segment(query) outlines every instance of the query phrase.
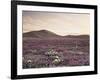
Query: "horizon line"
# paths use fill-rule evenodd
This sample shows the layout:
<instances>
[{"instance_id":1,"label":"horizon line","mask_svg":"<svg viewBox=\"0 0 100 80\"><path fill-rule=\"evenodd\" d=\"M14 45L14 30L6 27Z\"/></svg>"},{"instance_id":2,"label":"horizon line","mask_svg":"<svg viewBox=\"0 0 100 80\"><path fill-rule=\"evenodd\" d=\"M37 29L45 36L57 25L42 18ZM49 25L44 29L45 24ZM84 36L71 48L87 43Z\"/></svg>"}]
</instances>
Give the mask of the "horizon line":
<instances>
[{"instance_id":1,"label":"horizon line","mask_svg":"<svg viewBox=\"0 0 100 80\"><path fill-rule=\"evenodd\" d=\"M47 30L43 29L41 30L36 30L32 31L22 32L22 34L30 32L32 32L36 31L36 32L45 30L46 31L54 33L55 35L62 36L75 36L88 35L89 36L91 34L86 34L74 33L69 33L65 35L60 35L54 32Z\"/></svg>"}]
</instances>

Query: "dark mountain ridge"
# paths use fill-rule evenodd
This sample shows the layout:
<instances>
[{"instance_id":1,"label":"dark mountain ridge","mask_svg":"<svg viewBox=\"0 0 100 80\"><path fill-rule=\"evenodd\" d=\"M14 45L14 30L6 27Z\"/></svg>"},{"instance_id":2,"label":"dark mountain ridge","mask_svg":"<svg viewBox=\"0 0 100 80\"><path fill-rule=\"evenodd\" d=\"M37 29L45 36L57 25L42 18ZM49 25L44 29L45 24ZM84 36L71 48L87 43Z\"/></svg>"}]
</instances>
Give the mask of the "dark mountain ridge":
<instances>
[{"instance_id":1,"label":"dark mountain ridge","mask_svg":"<svg viewBox=\"0 0 100 80\"><path fill-rule=\"evenodd\" d=\"M71 38L89 38L89 35L68 35L64 37Z\"/></svg>"},{"instance_id":2,"label":"dark mountain ridge","mask_svg":"<svg viewBox=\"0 0 100 80\"><path fill-rule=\"evenodd\" d=\"M33 31L25 33L23 33L23 37L28 37L41 38L46 38L57 37L61 37L61 36L47 30L42 30L38 31Z\"/></svg>"},{"instance_id":3,"label":"dark mountain ridge","mask_svg":"<svg viewBox=\"0 0 100 80\"><path fill-rule=\"evenodd\" d=\"M27 37L38 38L89 38L89 35L68 35L64 36L58 35L57 34L47 30L41 30L37 31L32 31L25 33L23 33L23 37Z\"/></svg>"}]
</instances>

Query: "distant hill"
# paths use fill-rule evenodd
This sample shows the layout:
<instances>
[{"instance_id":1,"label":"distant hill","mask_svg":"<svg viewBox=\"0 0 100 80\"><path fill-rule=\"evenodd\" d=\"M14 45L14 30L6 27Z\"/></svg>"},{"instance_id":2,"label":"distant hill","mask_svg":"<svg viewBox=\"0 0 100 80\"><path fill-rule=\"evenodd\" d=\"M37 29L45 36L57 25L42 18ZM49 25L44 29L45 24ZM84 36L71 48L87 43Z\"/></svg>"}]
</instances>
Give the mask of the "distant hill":
<instances>
[{"instance_id":1,"label":"distant hill","mask_svg":"<svg viewBox=\"0 0 100 80\"><path fill-rule=\"evenodd\" d=\"M64 37L71 38L89 38L89 35L68 35Z\"/></svg>"},{"instance_id":2,"label":"distant hill","mask_svg":"<svg viewBox=\"0 0 100 80\"><path fill-rule=\"evenodd\" d=\"M89 38L89 35L73 35L61 36L54 33L50 31L46 30L41 30L37 31L33 31L25 33L23 33L23 37L27 37L36 38Z\"/></svg>"},{"instance_id":3,"label":"distant hill","mask_svg":"<svg viewBox=\"0 0 100 80\"><path fill-rule=\"evenodd\" d=\"M61 37L61 36L47 30L42 30L38 31L33 31L25 33L23 33L24 38L25 37L29 37L40 38L52 38L50 37L54 38Z\"/></svg>"}]
</instances>

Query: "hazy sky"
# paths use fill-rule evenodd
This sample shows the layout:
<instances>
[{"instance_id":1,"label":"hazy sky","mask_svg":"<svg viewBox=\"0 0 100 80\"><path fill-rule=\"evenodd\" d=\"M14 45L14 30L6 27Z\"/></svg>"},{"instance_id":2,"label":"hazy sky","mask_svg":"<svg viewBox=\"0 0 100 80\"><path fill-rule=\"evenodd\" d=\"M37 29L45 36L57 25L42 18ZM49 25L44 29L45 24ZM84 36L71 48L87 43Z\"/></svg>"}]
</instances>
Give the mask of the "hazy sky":
<instances>
[{"instance_id":1,"label":"hazy sky","mask_svg":"<svg viewBox=\"0 0 100 80\"><path fill-rule=\"evenodd\" d=\"M51 12L43 12L27 11L23 11L22 17L23 21L23 33L31 31L42 30L48 30L53 32L59 35L63 35L61 36L68 35L75 35L73 34L77 35L84 34L89 34L90 32L90 16L89 14L85 14L71 13L61 13L57 12L59 13Z\"/></svg>"}]
</instances>

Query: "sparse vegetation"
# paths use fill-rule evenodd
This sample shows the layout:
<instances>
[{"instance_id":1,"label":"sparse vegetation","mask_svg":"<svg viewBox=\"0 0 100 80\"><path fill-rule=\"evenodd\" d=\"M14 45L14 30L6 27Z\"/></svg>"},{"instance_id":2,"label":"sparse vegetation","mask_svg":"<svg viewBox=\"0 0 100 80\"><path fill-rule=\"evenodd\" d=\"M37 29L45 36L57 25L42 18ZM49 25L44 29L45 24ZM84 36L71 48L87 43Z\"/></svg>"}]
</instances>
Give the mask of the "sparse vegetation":
<instances>
[{"instance_id":1,"label":"sparse vegetation","mask_svg":"<svg viewBox=\"0 0 100 80\"><path fill-rule=\"evenodd\" d=\"M42 38L28 37L24 36L26 37L23 37L23 67L24 69L29 68L38 68L53 67L74 66L85 66L89 65L89 37L86 37L86 36L82 38L82 36L78 37L71 37L73 36L69 37L58 37Z\"/></svg>"}]
</instances>

